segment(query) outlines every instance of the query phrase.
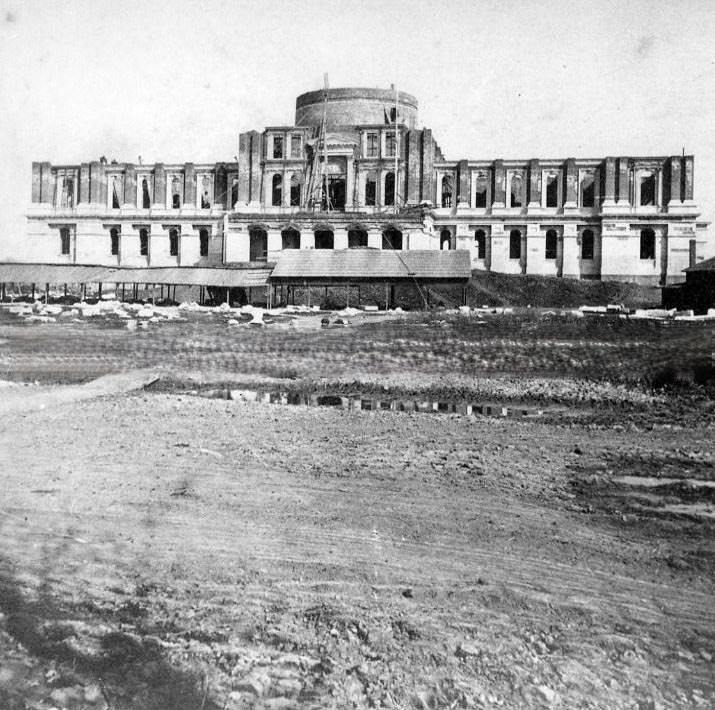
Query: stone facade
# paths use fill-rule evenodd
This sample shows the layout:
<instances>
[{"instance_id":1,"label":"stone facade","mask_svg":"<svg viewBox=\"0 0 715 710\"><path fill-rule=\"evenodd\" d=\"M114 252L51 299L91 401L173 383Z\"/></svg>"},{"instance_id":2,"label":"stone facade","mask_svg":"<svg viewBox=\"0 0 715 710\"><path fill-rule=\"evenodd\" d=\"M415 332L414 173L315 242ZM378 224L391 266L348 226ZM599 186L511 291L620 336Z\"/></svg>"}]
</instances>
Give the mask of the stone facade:
<instances>
[{"instance_id":1,"label":"stone facade","mask_svg":"<svg viewBox=\"0 0 715 710\"><path fill-rule=\"evenodd\" d=\"M715 254L693 198L694 161L692 155L651 157L617 156L596 159L446 160L430 129L417 127L417 100L406 93L373 89L334 89L305 93L296 100L296 124L240 133L237 162L140 165L102 161L58 166L40 161L32 165L32 203L28 216L25 261L134 266L214 265L275 259L284 248L469 249L474 268L504 272L664 284L682 280L684 267Z\"/></svg>"}]
</instances>

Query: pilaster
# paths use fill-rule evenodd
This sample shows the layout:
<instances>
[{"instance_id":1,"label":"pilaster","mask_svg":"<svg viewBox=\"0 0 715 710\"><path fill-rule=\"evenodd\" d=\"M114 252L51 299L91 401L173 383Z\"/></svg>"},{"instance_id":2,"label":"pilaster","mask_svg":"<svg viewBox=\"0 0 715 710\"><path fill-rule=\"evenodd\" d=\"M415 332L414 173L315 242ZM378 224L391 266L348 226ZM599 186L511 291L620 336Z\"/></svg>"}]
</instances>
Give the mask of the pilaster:
<instances>
[{"instance_id":1,"label":"pilaster","mask_svg":"<svg viewBox=\"0 0 715 710\"><path fill-rule=\"evenodd\" d=\"M494 183L492 192L493 198L492 209L506 209L506 173L503 162L502 160L495 160L493 166Z\"/></svg>"},{"instance_id":2,"label":"pilaster","mask_svg":"<svg viewBox=\"0 0 715 710\"><path fill-rule=\"evenodd\" d=\"M542 177L540 163L536 158L529 161L529 185L528 214L542 212L542 190L541 183Z\"/></svg>"},{"instance_id":3,"label":"pilaster","mask_svg":"<svg viewBox=\"0 0 715 710\"><path fill-rule=\"evenodd\" d=\"M124 183L124 204L122 205L123 209L136 209L137 201L137 179L136 170L134 164L126 164L125 168Z\"/></svg>"},{"instance_id":4,"label":"pilaster","mask_svg":"<svg viewBox=\"0 0 715 710\"><path fill-rule=\"evenodd\" d=\"M565 161L564 170L565 192L564 213L573 213L578 211L578 172L576 166L576 159L570 158Z\"/></svg>"},{"instance_id":5,"label":"pilaster","mask_svg":"<svg viewBox=\"0 0 715 710\"><path fill-rule=\"evenodd\" d=\"M153 202L153 208L166 209L166 177L164 165L163 163L156 163L154 167L153 185L154 189Z\"/></svg>"},{"instance_id":6,"label":"pilaster","mask_svg":"<svg viewBox=\"0 0 715 710\"><path fill-rule=\"evenodd\" d=\"M579 278L580 274L578 240L577 223L565 223L563 230L563 243L562 272L562 276L568 278Z\"/></svg>"},{"instance_id":7,"label":"pilaster","mask_svg":"<svg viewBox=\"0 0 715 710\"><path fill-rule=\"evenodd\" d=\"M196 177L194 164L189 162L184 164L184 183L183 206L184 209L196 209Z\"/></svg>"},{"instance_id":8,"label":"pilaster","mask_svg":"<svg viewBox=\"0 0 715 710\"><path fill-rule=\"evenodd\" d=\"M78 206L84 206L89 204L90 200L90 170L89 163L82 163L80 166L79 191L78 200Z\"/></svg>"}]
</instances>

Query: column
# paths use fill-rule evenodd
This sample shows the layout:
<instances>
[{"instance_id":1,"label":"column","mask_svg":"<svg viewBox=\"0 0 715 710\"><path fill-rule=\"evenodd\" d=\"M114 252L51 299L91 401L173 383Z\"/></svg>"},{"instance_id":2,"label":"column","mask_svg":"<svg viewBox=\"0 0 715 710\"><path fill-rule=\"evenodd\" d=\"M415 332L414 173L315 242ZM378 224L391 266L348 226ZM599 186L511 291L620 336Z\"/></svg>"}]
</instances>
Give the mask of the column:
<instances>
[{"instance_id":1,"label":"column","mask_svg":"<svg viewBox=\"0 0 715 710\"><path fill-rule=\"evenodd\" d=\"M38 162L32 162L32 203L41 203L42 183L41 177L42 173L41 164Z\"/></svg>"},{"instance_id":2,"label":"column","mask_svg":"<svg viewBox=\"0 0 715 710\"><path fill-rule=\"evenodd\" d=\"M90 170L89 163L82 163L80 166L79 191L78 196L78 204L85 205L90 202Z\"/></svg>"},{"instance_id":3,"label":"column","mask_svg":"<svg viewBox=\"0 0 715 710\"><path fill-rule=\"evenodd\" d=\"M347 229L340 227L336 227L334 230L334 249L337 250L348 249L348 238Z\"/></svg>"},{"instance_id":4,"label":"column","mask_svg":"<svg viewBox=\"0 0 715 710\"><path fill-rule=\"evenodd\" d=\"M408 205L417 205L420 200L420 187L419 183L420 161L420 149L419 142L420 132L414 129L408 131L406 135L407 145L407 188L406 193Z\"/></svg>"},{"instance_id":5,"label":"column","mask_svg":"<svg viewBox=\"0 0 715 710\"><path fill-rule=\"evenodd\" d=\"M577 190L578 192L578 174L576 166L576 162L574 158L570 158L565 162L564 169L565 193L564 210L573 210L577 209L578 203Z\"/></svg>"},{"instance_id":6,"label":"column","mask_svg":"<svg viewBox=\"0 0 715 710\"><path fill-rule=\"evenodd\" d=\"M348 157L346 161L347 165L346 186L346 209L352 209L354 204L355 174L354 160L352 157Z\"/></svg>"},{"instance_id":7,"label":"column","mask_svg":"<svg viewBox=\"0 0 715 710\"><path fill-rule=\"evenodd\" d=\"M282 250L282 236L280 230L276 229L269 229L267 232L267 242L268 260L271 261L275 259Z\"/></svg>"},{"instance_id":8,"label":"column","mask_svg":"<svg viewBox=\"0 0 715 710\"><path fill-rule=\"evenodd\" d=\"M239 135L238 172L238 202L245 204L249 203L250 195L250 161L251 157L250 146L250 141L251 137L249 133L243 133ZM233 205L230 205L229 209L233 209Z\"/></svg>"},{"instance_id":9,"label":"column","mask_svg":"<svg viewBox=\"0 0 715 710\"><path fill-rule=\"evenodd\" d=\"M615 158L611 157L607 157L605 160L605 170L604 193L604 201L603 206L611 206L615 204Z\"/></svg>"},{"instance_id":10,"label":"column","mask_svg":"<svg viewBox=\"0 0 715 710\"><path fill-rule=\"evenodd\" d=\"M166 208L166 175L163 163L156 163L154 167L154 174L153 185L154 189L153 202L153 208Z\"/></svg>"},{"instance_id":11,"label":"column","mask_svg":"<svg viewBox=\"0 0 715 710\"><path fill-rule=\"evenodd\" d=\"M125 168L124 183L124 201L123 208L127 208L136 209L137 201L137 179L135 166L132 164L126 164Z\"/></svg>"},{"instance_id":12,"label":"column","mask_svg":"<svg viewBox=\"0 0 715 710\"><path fill-rule=\"evenodd\" d=\"M629 187L629 173L628 158L622 157L618 161L618 203L622 206L630 204Z\"/></svg>"},{"instance_id":13,"label":"column","mask_svg":"<svg viewBox=\"0 0 715 710\"><path fill-rule=\"evenodd\" d=\"M471 207L471 175L469 169L467 160L463 160L458 163L457 208L467 208Z\"/></svg>"},{"instance_id":14,"label":"column","mask_svg":"<svg viewBox=\"0 0 715 710\"><path fill-rule=\"evenodd\" d=\"M182 204L184 209L196 209L196 177L194 164L189 162L184 164L184 187L183 202Z\"/></svg>"},{"instance_id":15,"label":"column","mask_svg":"<svg viewBox=\"0 0 715 710\"><path fill-rule=\"evenodd\" d=\"M677 208L682 201L682 168L680 156L672 156L668 162L668 169L667 180L669 191L669 197L668 208Z\"/></svg>"},{"instance_id":16,"label":"column","mask_svg":"<svg viewBox=\"0 0 715 710\"><path fill-rule=\"evenodd\" d=\"M315 249L315 237L313 229L305 228L307 229L301 230L300 245L300 249Z\"/></svg>"},{"instance_id":17,"label":"column","mask_svg":"<svg viewBox=\"0 0 715 710\"><path fill-rule=\"evenodd\" d=\"M692 202L694 198L694 158L691 154L684 157L684 193L683 198L685 202Z\"/></svg>"},{"instance_id":18,"label":"column","mask_svg":"<svg viewBox=\"0 0 715 710\"><path fill-rule=\"evenodd\" d=\"M494 185L492 192L493 196L493 202L492 207L496 209L500 208L502 209L506 207L506 173L503 162L502 160L496 160L493 165Z\"/></svg>"},{"instance_id":19,"label":"column","mask_svg":"<svg viewBox=\"0 0 715 710\"><path fill-rule=\"evenodd\" d=\"M423 147L422 160L421 183L421 200L425 200L435 202L434 185L434 164L435 148L431 129L424 129L422 132L422 143Z\"/></svg>"},{"instance_id":20,"label":"column","mask_svg":"<svg viewBox=\"0 0 715 710\"><path fill-rule=\"evenodd\" d=\"M579 278L580 274L578 245L577 234L577 223L565 223L563 231L562 266L562 276L568 278Z\"/></svg>"},{"instance_id":21,"label":"column","mask_svg":"<svg viewBox=\"0 0 715 710\"><path fill-rule=\"evenodd\" d=\"M368 229L368 247L375 249L382 249L382 232L378 229Z\"/></svg>"},{"instance_id":22,"label":"column","mask_svg":"<svg viewBox=\"0 0 715 710\"><path fill-rule=\"evenodd\" d=\"M105 183L105 164L99 161L90 163L90 202L93 204L99 204L106 205L106 200L102 203L102 187Z\"/></svg>"},{"instance_id":23,"label":"column","mask_svg":"<svg viewBox=\"0 0 715 710\"><path fill-rule=\"evenodd\" d=\"M281 203L282 207L290 207L290 188L292 172L282 172L282 194Z\"/></svg>"},{"instance_id":24,"label":"column","mask_svg":"<svg viewBox=\"0 0 715 710\"><path fill-rule=\"evenodd\" d=\"M41 163L41 188L40 201L45 204L53 204L54 198L54 189L51 165L48 161Z\"/></svg>"},{"instance_id":25,"label":"column","mask_svg":"<svg viewBox=\"0 0 715 710\"><path fill-rule=\"evenodd\" d=\"M376 205L380 207L384 206L384 171L380 169L376 171L377 176L376 193Z\"/></svg>"},{"instance_id":26,"label":"column","mask_svg":"<svg viewBox=\"0 0 715 710\"><path fill-rule=\"evenodd\" d=\"M547 265L545 261L545 232L541 231L539 222L529 222L526 226L526 246L522 245L522 259L526 256L526 269L525 273L534 274L547 274Z\"/></svg>"},{"instance_id":27,"label":"column","mask_svg":"<svg viewBox=\"0 0 715 710\"><path fill-rule=\"evenodd\" d=\"M536 210L540 209L542 200L541 195L541 169L539 160L535 159L529 160L529 187L528 210Z\"/></svg>"},{"instance_id":28,"label":"column","mask_svg":"<svg viewBox=\"0 0 715 710\"><path fill-rule=\"evenodd\" d=\"M261 200L261 185L262 181L261 168L261 158L262 136L256 131L251 131L250 174L250 189L249 202L256 204L260 204Z\"/></svg>"}]
</instances>

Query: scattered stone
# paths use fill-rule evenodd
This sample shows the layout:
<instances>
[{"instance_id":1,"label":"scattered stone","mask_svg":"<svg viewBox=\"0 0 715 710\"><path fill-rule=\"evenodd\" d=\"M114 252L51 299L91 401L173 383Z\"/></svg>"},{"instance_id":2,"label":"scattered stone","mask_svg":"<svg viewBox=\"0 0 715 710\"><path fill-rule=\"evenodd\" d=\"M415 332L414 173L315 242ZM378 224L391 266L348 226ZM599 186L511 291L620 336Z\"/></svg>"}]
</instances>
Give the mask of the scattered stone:
<instances>
[{"instance_id":1,"label":"scattered stone","mask_svg":"<svg viewBox=\"0 0 715 710\"><path fill-rule=\"evenodd\" d=\"M540 685L536 688L545 701L549 703L553 703L556 698L556 692L548 686L544 685Z\"/></svg>"}]
</instances>

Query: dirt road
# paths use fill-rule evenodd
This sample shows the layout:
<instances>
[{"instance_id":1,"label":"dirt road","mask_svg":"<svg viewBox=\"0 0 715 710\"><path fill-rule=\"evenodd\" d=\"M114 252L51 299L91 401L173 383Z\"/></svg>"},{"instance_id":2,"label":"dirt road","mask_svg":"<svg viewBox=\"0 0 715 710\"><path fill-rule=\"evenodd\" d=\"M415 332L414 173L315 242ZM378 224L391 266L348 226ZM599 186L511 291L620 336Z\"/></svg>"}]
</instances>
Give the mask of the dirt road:
<instances>
[{"instance_id":1,"label":"dirt road","mask_svg":"<svg viewBox=\"0 0 715 710\"><path fill-rule=\"evenodd\" d=\"M344 411L251 404L148 393L101 398L6 418L1 423L3 582L0 623L0 707L31 707L191 708L296 707L495 708L706 708L714 703L713 523L707 518L670 515L641 499L617 495L612 479L629 460L628 474L657 475L662 461L687 462L688 476L713 479L712 427L649 431L571 426L450 415Z\"/></svg>"}]
</instances>

